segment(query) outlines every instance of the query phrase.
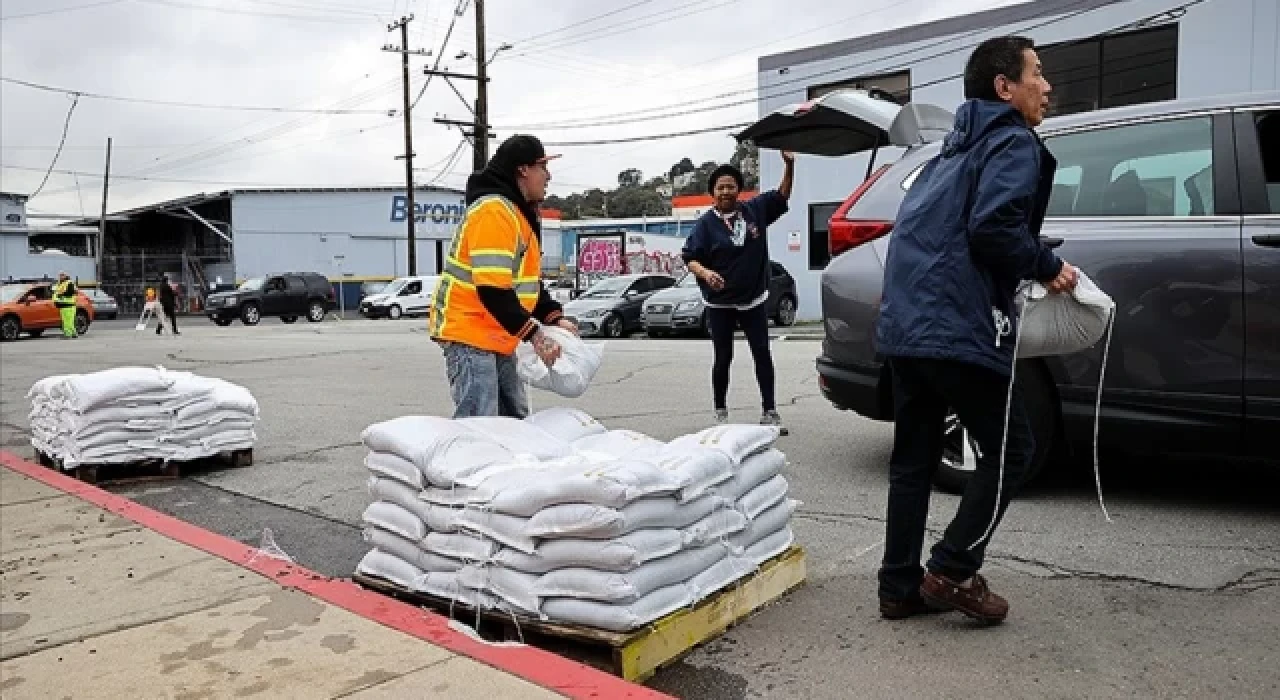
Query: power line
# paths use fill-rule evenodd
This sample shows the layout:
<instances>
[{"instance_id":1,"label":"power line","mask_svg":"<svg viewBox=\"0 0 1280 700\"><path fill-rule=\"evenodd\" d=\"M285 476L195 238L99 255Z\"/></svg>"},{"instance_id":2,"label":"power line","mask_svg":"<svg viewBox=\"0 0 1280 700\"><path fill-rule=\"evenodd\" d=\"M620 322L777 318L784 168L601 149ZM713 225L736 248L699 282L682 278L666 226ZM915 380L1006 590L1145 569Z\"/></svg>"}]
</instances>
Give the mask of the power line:
<instances>
[{"instance_id":1,"label":"power line","mask_svg":"<svg viewBox=\"0 0 1280 700\"><path fill-rule=\"evenodd\" d=\"M433 66L431 71L437 71L445 54L445 51L458 19L465 12L466 6L469 0L458 0L453 16L450 21L444 37L442 41ZM410 106L410 111L415 108L425 93L430 84L434 74L428 74L427 78L422 87Z\"/></svg>"},{"instance_id":2,"label":"power line","mask_svg":"<svg viewBox=\"0 0 1280 700\"><path fill-rule=\"evenodd\" d=\"M353 19L340 19L334 16L304 15L293 13L280 13L219 7L175 0L134 0L136 1L155 5L186 9L192 9L227 14L304 21L349 25L353 24ZM368 18L369 22L375 21L376 15L371 14Z\"/></svg>"},{"instance_id":3,"label":"power line","mask_svg":"<svg viewBox=\"0 0 1280 700\"><path fill-rule=\"evenodd\" d=\"M610 139L566 142L549 142L544 145L550 147L574 147L604 145L661 140L686 136L724 131L749 126L752 122L737 123L676 132Z\"/></svg>"},{"instance_id":4,"label":"power line","mask_svg":"<svg viewBox=\"0 0 1280 700\"><path fill-rule=\"evenodd\" d=\"M104 0L104 1L39 11L20 14L7 15L0 18L0 20L7 21L63 13L104 6L120 4L128 0Z\"/></svg>"},{"instance_id":5,"label":"power line","mask_svg":"<svg viewBox=\"0 0 1280 700\"><path fill-rule=\"evenodd\" d=\"M523 52L515 55L528 55L532 52L538 52L559 49L578 44L587 43L684 18L699 14L740 2L742 0L723 0L715 4L706 4L709 0L697 0L684 5L663 10L615 24L598 27L589 30L541 43L536 43L525 47ZM641 24L638 22L651 18L653 21ZM706 5L698 9L691 9L698 5Z\"/></svg>"},{"instance_id":6,"label":"power line","mask_svg":"<svg viewBox=\"0 0 1280 700\"><path fill-rule=\"evenodd\" d=\"M72 103L68 109L58 147L49 166L40 184L27 199L33 199L40 194L48 180L61 154L62 149L65 144L72 116L79 101L78 95L73 98Z\"/></svg>"},{"instance_id":7,"label":"power line","mask_svg":"<svg viewBox=\"0 0 1280 700\"><path fill-rule=\"evenodd\" d=\"M375 109L354 110L348 109L313 109L249 105L233 105L183 102L111 95L57 87L8 77L0 77L5 82L37 90L111 101L172 107L215 110L303 114L350 115L386 114L395 110Z\"/></svg>"},{"instance_id":8,"label":"power line","mask_svg":"<svg viewBox=\"0 0 1280 700\"><path fill-rule=\"evenodd\" d=\"M511 41L510 43L517 44L531 43L538 39L555 34L611 16L617 15L646 4L653 2L655 0L639 0L622 7L561 27Z\"/></svg>"},{"instance_id":9,"label":"power line","mask_svg":"<svg viewBox=\"0 0 1280 700\"><path fill-rule=\"evenodd\" d=\"M639 112L625 112L591 121L575 121L498 127L507 130L562 130L641 123L716 111L761 102L771 98L788 94L794 90L780 88L800 83L812 84L813 80L826 75L846 74L853 69L879 63L951 41L956 37L950 37L931 44L852 64L848 64L772 84L758 96L715 105L682 109L668 113L638 116ZM1208 0L1191 0L1181 5L1170 9L1064 45L1070 45L1136 26L1144 26L1153 20L1172 13L1183 12L1188 8ZM910 68L912 64L944 56L975 47L978 43L969 43L926 56L913 58L907 63L877 69L886 72ZM1073 12L1021 28L1014 33L1023 33L1095 11L1097 7L1087 7ZM758 91L753 88L723 93L710 97L684 102L685 105L718 100ZM923 84L914 84L912 90L964 77L963 72ZM1074 5L1084 5L1088 0L1081 0ZM660 108L650 108L642 111L653 112ZM985 28L970 34L990 31Z\"/></svg>"},{"instance_id":10,"label":"power line","mask_svg":"<svg viewBox=\"0 0 1280 700\"><path fill-rule=\"evenodd\" d=\"M696 134L740 128L751 124L747 122L692 130L623 138L551 143L547 145L562 147L603 145L667 139ZM1189 8L1209 0L1190 0L1182 4L1168 9L1080 39L1056 44L1055 48L1082 43L1131 28L1148 26L1164 17L1182 15ZM708 108L701 108L641 119L628 120L624 123L662 119L715 110L762 101L769 98L787 94L792 90L786 90L771 94L762 94L754 98ZM775 88L800 82L811 83L813 78L832 73L847 73L849 69L867 63L880 63L885 57L876 60L819 72L769 86ZM1086 8L1025 27L1012 33L1022 33L1070 19L1097 8ZM964 77L963 72L912 86L913 89L939 84ZM914 60L921 61L943 56L978 45L973 43ZM502 127L511 130L531 130L536 127ZM899 67L910 67L909 63ZM886 72L897 68L886 68Z\"/></svg>"}]
</instances>

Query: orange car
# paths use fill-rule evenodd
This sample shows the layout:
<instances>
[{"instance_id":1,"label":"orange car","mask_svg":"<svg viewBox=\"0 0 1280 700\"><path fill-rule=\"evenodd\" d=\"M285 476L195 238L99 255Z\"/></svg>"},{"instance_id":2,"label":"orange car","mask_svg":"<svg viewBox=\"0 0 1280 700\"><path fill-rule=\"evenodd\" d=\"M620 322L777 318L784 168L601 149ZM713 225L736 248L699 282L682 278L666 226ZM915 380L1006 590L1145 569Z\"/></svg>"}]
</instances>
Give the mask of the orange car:
<instances>
[{"instance_id":1,"label":"orange car","mask_svg":"<svg viewBox=\"0 0 1280 700\"><path fill-rule=\"evenodd\" d=\"M7 284L0 285L0 340L7 341L15 340L24 332L37 338L48 329L61 329L61 319L52 297L52 283L37 283ZM75 323L78 334L85 334L94 317L93 304L83 292L78 291Z\"/></svg>"}]
</instances>

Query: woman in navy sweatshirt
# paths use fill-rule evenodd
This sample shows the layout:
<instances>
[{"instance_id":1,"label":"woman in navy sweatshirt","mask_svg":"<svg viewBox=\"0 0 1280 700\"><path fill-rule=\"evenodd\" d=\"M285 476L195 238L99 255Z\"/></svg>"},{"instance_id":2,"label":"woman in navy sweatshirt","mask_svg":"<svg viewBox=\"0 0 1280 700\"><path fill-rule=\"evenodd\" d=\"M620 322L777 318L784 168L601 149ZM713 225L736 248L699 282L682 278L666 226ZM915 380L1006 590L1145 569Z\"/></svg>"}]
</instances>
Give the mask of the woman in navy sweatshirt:
<instances>
[{"instance_id":1,"label":"woman in navy sweatshirt","mask_svg":"<svg viewBox=\"0 0 1280 700\"><path fill-rule=\"evenodd\" d=\"M786 434L776 407L774 392L774 370L769 343L767 307L770 266L767 227L787 212L794 174L794 154L785 151L781 153L785 166L783 177L777 189L763 193L745 202L738 199L745 185L742 173L730 164L714 170L707 187L714 200L714 207L700 217L684 246L683 259L697 279L707 308L708 324L714 351L712 378L714 404L717 422L728 422L727 396L735 330L740 327L746 336L753 358L762 400L761 424L778 426Z\"/></svg>"}]
</instances>

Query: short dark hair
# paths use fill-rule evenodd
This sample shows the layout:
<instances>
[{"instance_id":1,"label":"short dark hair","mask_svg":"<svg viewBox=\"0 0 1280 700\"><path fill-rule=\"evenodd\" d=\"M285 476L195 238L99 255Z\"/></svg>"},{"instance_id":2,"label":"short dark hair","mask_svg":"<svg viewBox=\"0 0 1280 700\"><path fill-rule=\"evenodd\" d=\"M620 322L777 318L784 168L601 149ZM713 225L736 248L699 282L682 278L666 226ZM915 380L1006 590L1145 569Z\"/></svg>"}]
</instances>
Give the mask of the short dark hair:
<instances>
[{"instance_id":1,"label":"short dark hair","mask_svg":"<svg viewBox=\"0 0 1280 700\"><path fill-rule=\"evenodd\" d=\"M1020 36L1006 36L989 39L981 43L972 53L967 61L964 77L964 90L966 99L983 99L997 101L1001 99L995 89L995 79L1001 75L1014 82L1021 81L1025 67L1024 51L1036 48L1033 39Z\"/></svg>"},{"instance_id":2,"label":"short dark hair","mask_svg":"<svg viewBox=\"0 0 1280 700\"><path fill-rule=\"evenodd\" d=\"M745 180L743 174L739 169L731 165L726 164L720 166L713 171L708 180L707 186L708 192L714 194L715 187L718 180L725 176L731 176L735 181L739 190L745 189Z\"/></svg>"}]
</instances>

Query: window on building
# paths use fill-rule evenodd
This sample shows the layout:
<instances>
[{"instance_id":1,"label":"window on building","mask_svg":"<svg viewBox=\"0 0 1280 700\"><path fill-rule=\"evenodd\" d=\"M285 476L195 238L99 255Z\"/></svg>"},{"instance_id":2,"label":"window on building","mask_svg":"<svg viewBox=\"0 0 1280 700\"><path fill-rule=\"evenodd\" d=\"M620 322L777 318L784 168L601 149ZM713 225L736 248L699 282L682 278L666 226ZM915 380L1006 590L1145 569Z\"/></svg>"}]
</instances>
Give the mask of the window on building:
<instances>
[{"instance_id":1,"label":"window on building","mask_svg":"<svg viewBox=\"0 0 1280 700\"><path fill-rule=\"evenodd\" d=\"M905 104L910 101L911 91L910 71L904 71L893 73L860 77L848 80L808 88L808 99L815 99L834 91L844 89L860 89L864 90L879 89L893 96L894 100L901 104Z\"/></svg>"},{"instance_id":2,"label":"window on building","mask_svg":"<svg viewBox=\"0 0 1280 700\"><path fill-rule=\"evenodd\" d=\"M809 266L811 270L823 270L830 261L829 234L829 220L841 204L839 201L829 203L815 203L809 205Z\"/></svg>"},{"instance_id":3,"label":"window on building","mask_svg":"<svg viewBox=\"0 0 1280 700\"><path fill-rule=\"evenodd\" d=\"M1178 50L1178 25L1172 24L1162 27L1044 46L1038 49L1045 76L1051 85L1050 115L1063 115L1100 109L1166 100L1176 98Z\"/></svg>"},{"instance_id":4,"label":"window on building","mask_svg":"<svg viewBox=\"0 0 1280 700\"><path fill-rule=\"evenodd\" d=\"M1129 216L1172 217L1210 216L1215 213L1212 168L1212 123L1210 117L1194 117L1085 131L1046 139L1046 143L1059 161L1047 215L1063 217L1106 217Z\"/></svg>"}]
</instances>

